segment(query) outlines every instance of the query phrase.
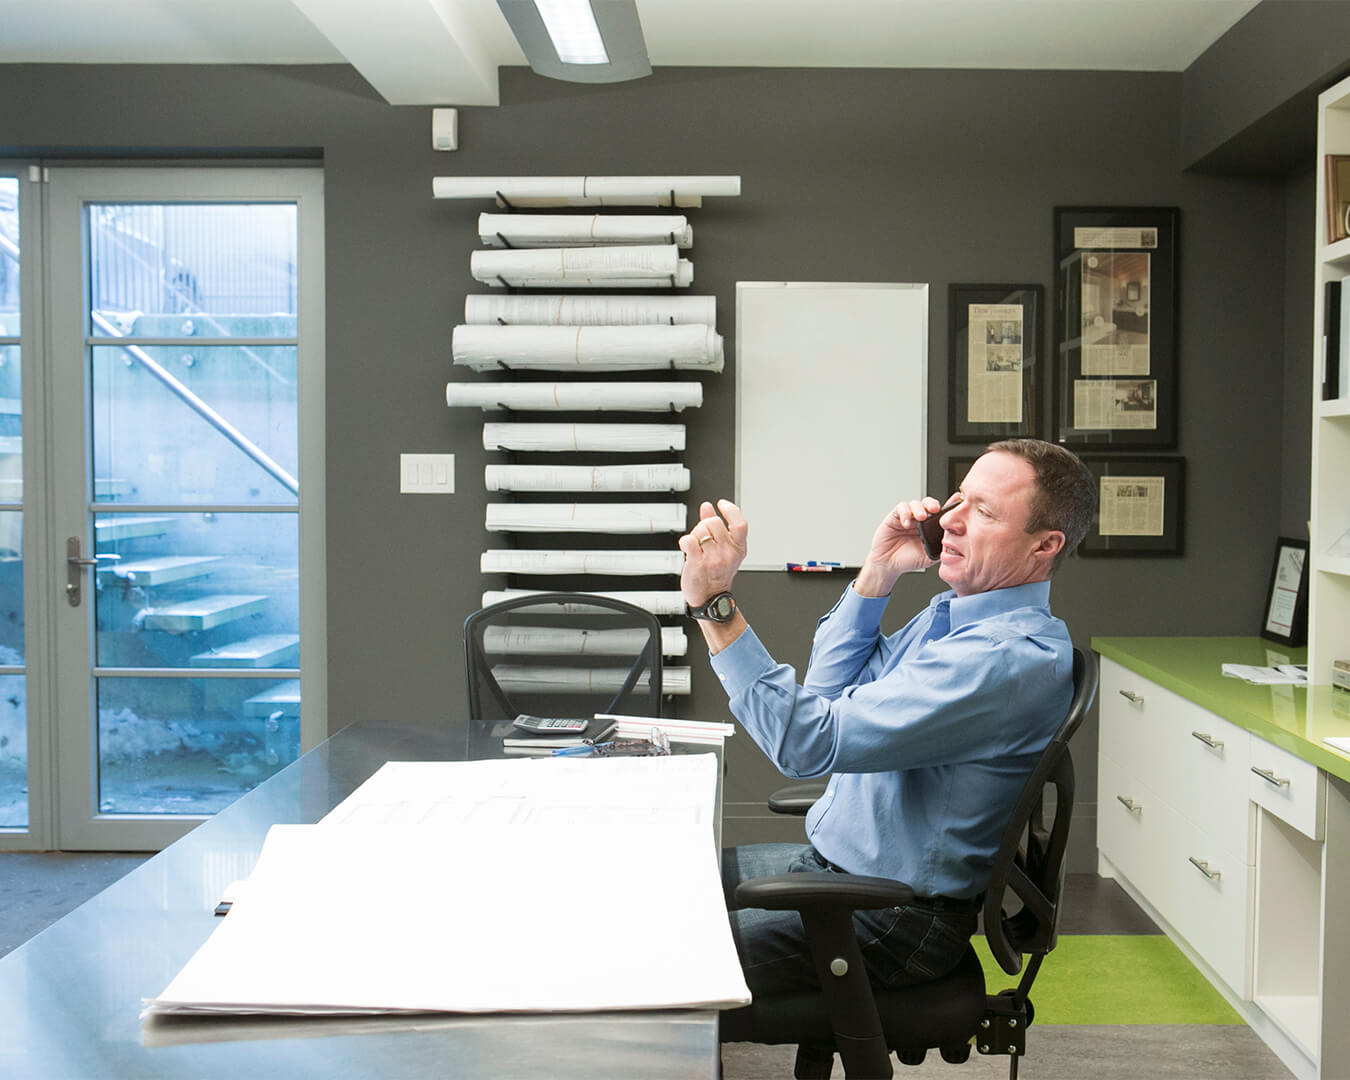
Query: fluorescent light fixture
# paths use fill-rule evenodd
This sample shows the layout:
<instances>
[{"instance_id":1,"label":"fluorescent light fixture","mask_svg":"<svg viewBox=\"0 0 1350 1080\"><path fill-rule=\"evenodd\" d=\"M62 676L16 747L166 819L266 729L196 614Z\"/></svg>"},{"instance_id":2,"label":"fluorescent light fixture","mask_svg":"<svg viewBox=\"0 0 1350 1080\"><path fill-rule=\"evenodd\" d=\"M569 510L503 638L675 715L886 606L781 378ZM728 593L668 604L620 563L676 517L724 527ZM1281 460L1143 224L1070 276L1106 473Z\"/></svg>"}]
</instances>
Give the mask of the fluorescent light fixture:
<instances>
[{"instance_id":1,"label":"fluorescent light fixture","mask_svg":"<svg viewBox=\"0 0 1350 1080\"><path fill-rule=\"evenodd\" d=\"M642 77L652 73L637 11L636 0L496 0L533 71L539 74L566 81L593 83L615 82Z\"/></svg>"},{"instance_id":2,"label":"fluorescent light fixture","mask_svg":"<svg viewBox=\"0 0 1350 1080\"><path fill-rule=\"evenodd\" d=\"M559 58L564 64L608 64L609 58L589 0L533 0Z\"/></svg>"}]
</instances>

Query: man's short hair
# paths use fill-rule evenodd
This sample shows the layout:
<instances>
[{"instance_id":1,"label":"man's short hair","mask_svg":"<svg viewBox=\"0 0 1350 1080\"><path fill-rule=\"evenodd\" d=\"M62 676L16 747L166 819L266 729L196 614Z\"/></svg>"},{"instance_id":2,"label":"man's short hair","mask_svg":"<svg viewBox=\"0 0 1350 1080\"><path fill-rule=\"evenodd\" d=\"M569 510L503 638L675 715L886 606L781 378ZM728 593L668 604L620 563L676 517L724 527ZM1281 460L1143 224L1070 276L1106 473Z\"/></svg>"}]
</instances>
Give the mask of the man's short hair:
<instances>
[{"instance_id":1,"label":"man's short hair","mask_svg":"<svg viewBox=\"0 0 1350 1080\"><path fill-rule=\"evenodd\" d=\"M999 441L989 445L985 451L1011 454L1030 462L1035 472L1037 490L1032 499L1026 527L1027 534L1056 529L1064 534L1066 542L1049 567L1052 574L1081 541L1090 527L1097 509L1097 489L1092 474L1080 459L1069 450L1043 440L1020 438Z\"/></svg>"}]
</instances>

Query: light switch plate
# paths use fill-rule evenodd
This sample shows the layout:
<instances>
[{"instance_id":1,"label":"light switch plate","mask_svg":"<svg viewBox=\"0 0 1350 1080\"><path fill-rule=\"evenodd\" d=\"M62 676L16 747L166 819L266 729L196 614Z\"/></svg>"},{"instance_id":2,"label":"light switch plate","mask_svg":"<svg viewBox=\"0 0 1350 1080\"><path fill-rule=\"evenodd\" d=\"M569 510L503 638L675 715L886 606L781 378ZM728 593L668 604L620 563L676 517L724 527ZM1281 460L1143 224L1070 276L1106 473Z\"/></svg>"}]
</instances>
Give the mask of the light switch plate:
<instances>
[{"instance_id":1,"label":"light switch plate","mask_svg":"<svg viewBox=\"0 0 1350 1080\"><path fill-rule=\"evenodd\" d=\"M449 494L454 492L454 454L416 454L406 453L400 455L400 493L424 493Z\"/></svg>"}]
</instances>

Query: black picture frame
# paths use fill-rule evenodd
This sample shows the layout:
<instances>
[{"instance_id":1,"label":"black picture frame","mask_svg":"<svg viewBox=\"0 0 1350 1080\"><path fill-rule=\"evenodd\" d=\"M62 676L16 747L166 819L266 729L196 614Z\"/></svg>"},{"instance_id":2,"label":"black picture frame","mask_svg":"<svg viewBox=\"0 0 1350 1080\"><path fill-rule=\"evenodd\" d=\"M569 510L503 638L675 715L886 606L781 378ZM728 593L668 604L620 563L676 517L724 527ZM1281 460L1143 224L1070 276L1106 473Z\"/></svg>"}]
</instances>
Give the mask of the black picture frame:
<instances>
[{"instance_id":1,"label":"black picture frame","mask_svg":"<svg viewBox=\"0 0 1350 1080\"><path fill-rule=\"evenodd\" d=\"M1173 449L1177 446L1179 210L1175 207L1055 207L1054 216L1055 297L1053 439L1070 448L1106 450Z\"/></svg>"},{"instance_id":2,"label":"black picture frame","mask_svg":"<svg viewBox=\"0 0 1350 1080\"><path fill-rule=\"evenodd\" d=\"M1291 646L1301 646L1307 643L1309 560L1308 553L1309 545L1306 540L1279 536L1277 543L1262 616L1261 636Z\"/></svg>"},{"instance_id":3,"label":"black picture frame","mask_svg":"<svg viewBox=\"0 0 1350 1080\"><path fill-rule=\"evenodd\" d=\"M1132 456L1079 454L1093 476L1098 490L1098 506L1091 526L1077 550L1086 557L1182 556L1184 552L1185 458L1178 456Z\"/></svg>"},{"instance_id":4,"label":"black picture frame","mask_svg":"<svg viewBox=\"0 0 1350 1080\"><path fill-rule=\"evenodd\" d=\"M1040 429L1040 372L1042 367L1044 288L1036 284L950 284L948 292L949 349L948 442L990 442L1001 438L1038 436ZM973 376L979 392L971 394ZM972 320L977 324L977 334L971 335ZM999 418L1007 414L1016 414L1012 419ZM972 419L972 411L983 418Z\"/></svg>"},{"instance_id":5,"label":"black picture frame","mask_svg":"<svg viewBox=\"0 0 1350 1080\"><path fill-rule=\"evenodd\" d=\"M941 502L958 490L966 474L977 459L977 456L951 456L948 461L947 489L945 494L937 495Z\"/></svg>"}]
</instances>

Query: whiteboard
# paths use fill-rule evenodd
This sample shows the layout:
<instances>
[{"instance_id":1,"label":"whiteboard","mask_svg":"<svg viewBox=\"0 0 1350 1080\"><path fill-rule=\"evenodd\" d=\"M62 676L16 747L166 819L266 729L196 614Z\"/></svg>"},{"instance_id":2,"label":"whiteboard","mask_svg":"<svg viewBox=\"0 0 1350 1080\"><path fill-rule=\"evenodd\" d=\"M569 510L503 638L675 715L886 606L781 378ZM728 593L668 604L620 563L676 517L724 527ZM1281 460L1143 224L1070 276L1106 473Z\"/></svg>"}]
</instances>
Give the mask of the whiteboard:
<instances>
[{"instance_id":1,"label":"whiteboard","mask_svg":"<svg viewBox=\"0 0 1350 1080\"><path fill-rule=\"evenodd\" d=\"M927 284L803 282L738 282L736 298L736 500L751 524L746 569L783 571L789 562L835 562L847 567L860 567L877 524L898 501L926 493L928 296Z\"/></svg>"}]
</instances>

